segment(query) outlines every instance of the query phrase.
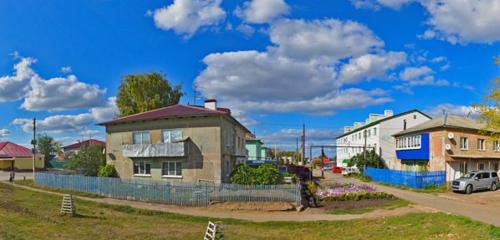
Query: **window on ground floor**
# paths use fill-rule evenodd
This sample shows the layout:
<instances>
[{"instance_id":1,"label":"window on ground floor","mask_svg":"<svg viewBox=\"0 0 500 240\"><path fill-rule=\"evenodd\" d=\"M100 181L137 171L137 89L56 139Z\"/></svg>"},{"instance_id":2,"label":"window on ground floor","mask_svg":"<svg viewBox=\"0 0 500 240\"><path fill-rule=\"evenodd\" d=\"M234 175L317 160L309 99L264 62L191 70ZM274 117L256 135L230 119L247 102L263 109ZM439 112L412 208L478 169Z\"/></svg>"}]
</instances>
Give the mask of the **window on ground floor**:
<instances>
[{"instance_id":1,"label":"window on ground floor","mask_svg":"<svg viewBox=\"0 0 500 240\"><path fill-rule=\"evenodd\" d=\"M169 161L167 162L163 162L162 165L162 176L167 177L182 177L182 163L180 162L173 161Z\"/></svg>"},{"instance_id":2,"label":"window on ground floor","mask_svg":"<svg viewBox=\"0 0 500 240\"><path fill-rule=\"evenodd\" d=\"M479 166L479 170L484 170L484 163L480 163Z\"/></svg>"},{"instance_id":3,"label":"window on ground floor","mask_svg":"<svg viewBox=\"0 0 500 240\"><path fill-rule=\"evenodd\" d=\"M497 171L499 170L499 163L495 163L494 166L494 170Z\"/></svg>"},{"instance_id":4,"label":"window on ground floor","mask_svg":"<svg viewBox=\"0 0 500 240\"><path fill-rule=\"evenodd\" d=\"M461 163L460 166L460 173L465 174L467 173L468 169L468 165L465 161L464 163Z\"/></svg>"},{"instance_id":5,"label":"window on ground floor","mask_svg":"<svg viewBox=\"0 0 500 240\"><path fill-rule=\"evenodd\" d=\"M151 165L149 162L143 161L136 161L135 163L134 161L133 171L134 175L151 175Z\"/></svg>"}]
</instances>

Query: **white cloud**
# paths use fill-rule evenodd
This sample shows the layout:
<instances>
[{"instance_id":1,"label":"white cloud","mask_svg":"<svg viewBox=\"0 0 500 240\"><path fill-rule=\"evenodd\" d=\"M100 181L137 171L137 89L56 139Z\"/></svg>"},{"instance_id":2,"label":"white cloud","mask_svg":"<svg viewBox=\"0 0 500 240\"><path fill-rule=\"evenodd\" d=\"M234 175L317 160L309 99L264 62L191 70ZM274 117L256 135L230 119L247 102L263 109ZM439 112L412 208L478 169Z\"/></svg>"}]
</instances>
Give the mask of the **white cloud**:
<instances>
[{"instance_id":1,"label":"white cloud","mask_svg":"<svg viewBox=\"0 0 500 240\"><path fill-rule=\"evenodd\" d=\"M271 26L270 33L271 41L278 46L273 49L283 56L308 60L332 62L343 58L360 56L374 50L379 50L384 46L384 42L374 35L370 29L359 23L351 21L342 21L334 19L308 21L300 20L281 20Z\"/></svg>"},{"instance_id":2,"label":"white cloud","mask_svg":"<svg viewBox=\"0 0 500 240\"><path fill-rule=\"evenodd\" d=\"M418 80L423 77L428 76L434 72L432 69L427 66L424 66L420 67L408 67L403 70L400 74L400 78L404 80L405 81L414 81Z\"/></svg>"},{"instance_id":3,"label":"white cloud","mask_svg":"<svg viewBox=\"0 0 500 240\"><path fill-rule=\"evenodd\" d=\"M102 132L98 130L94 130L88 129L86 130L80 131L79 133L80 135L88 137L89 136L94 136Z\"/></svg>"},{"instance_id":4,"label":"white cloud","mask_svg":"<svg viewBox=\"0 0 500 240\"><path fill-rule=\"evenodd\" d=\"M253 35L255 31L255 29L251 26L247 24L241 24L235 29L242 33L246 36L249 37Z\"/></svg>"},{"instance_id":5,"label":"white cloud","mask_svg":"<svg viewBox=\"0 0 500 240\"><path fill-rule=\"evenodd\" d=\"M284 112L297 111L314 114L332 114L337 109L360 107L384 103L392 100L385 91L375 90L365 90L353 88L343 89L343 82L338 79L338 69L342 69L345 59L352 65L350 69L345 68L343 77L352 81L360 81L384 76L385 72L404 62L405 54L400 52L385 52L383 48L384 43L363 25L355 22L327 19L322 21L282 20L273 23L269 32L272 44L266 51L240 51L208 54L203 61L207 66L195 80L196 89L200 91L207 97L216 98L235 109L245 112L251 111Z\"/></svg>"},{"instance_id":6,"label":"white cloud","mask_svg":"<svg viewBox=\"0 0 500 240\"><path fill-rule=\"evenodd\" d=\"M116 105L116 97L110 97L105 105L103 106L91 108L90 111L92 115L96 121L103 121L110 120L115 118L119 115L119 111L117 106Z\"/></svg>"},{"instance_id":7,"label":"white cloud","mask_svg":"<svg viewBox=\"0 0 500 240\"><path fill-rule=\"evenodd\" d=\"M12 132L8 129L0 129L0 139L3 138L4 138L8 137L11 133Z\"/></svg>"},{"instance_id":8,"label":"white cloud","mask_svg":"<svg viewBox=\"0 0 500 240\"><path fill-rule=\"evenodd\" d=\"M174 0L174 2L170 5L153 11L152 14L157 27L164 30L172 30L179 34L185 35L189 37L196 33L200 28L210 26L217 25L225 19L226 13L220 6L222 0Z\"/></svg>"},{"instance_id":9,"label":"white cloud","mask_svg":"<svg viewBox=\"0 0 500 240\"><path fill-rule=\"evenodd\" d=\"M500 41L500 28L497 26L500 21L500 1L496 0L351 0L352 4L357 8L367 8L376 10L383 6L398 9L405 4L412 2L416 2L422 5L426 9L429 14L429 19L426 21L429 28L418 36L423 39L437 39L447 41L453 44L482 43L492 43Z\"/></svg>"},{"instance_id":10,"label":"white cloud","mask_svg":"<svg viewBox=\"0 0 500 240\"><path fill-rule=\"evenodd\" d=\"M269 23L282 16L287 14L290 9L284 0L253 0L245 2L243 8L238 7L234 13L245 21L245 22L258 24Z\"/></svg>"},{"instance_id":11,"label":"white cloud","mask_svg":"<svg viewBox=\"0 0 500 240\"><path fill-rule=\"evenodd\" d=\"M54 133L61 133L69 131L79 131L84 130L85 127L93 123L94 121L92 114L88 113L81 113L83 114L71 115L58 115L50 116L44 119L37 120L37 130L41 132ZM32 132L32 119L15 118L12 124L21 126L22 130L26 132Z\"/></svg>"},{"instance_id":12,"label":"white cloud","mask_svg":"<svg viewBox=\"0 0 500 240\"><path fill-rule=\"evenodd\" d=\"M293 59L281 57L266 52L248 51L242 51L238 52L231 52L212 54L206 56L203 61L208 67L196 78L196 87L208 97L221 98L219 97L249 100L265 99L270 97L281 100L290 99L293 92L293 98L298 99L309 98L313 98L318 95L323 95L330 91L334 88L333 78L335 75L334 69L330 67L308 62L300 61Z\"/></svg>"},{"instance_id":13,"label":"white cloud","mask_svg":"<svg viewBox=\"0 0 500 240\"><path fill-rule=\"evenodd\" d=\"M391 8L395 9L399 9L404 5L414 1L415 0L351 0L352 5L353 4L355 8L362 9L370 9L377 10L382 6Z\"/></svg>"},{"instance_id":14,"label":"white cloud","mask_svg":"<svg viewBox=\"0 0 500 240\"><path fill-rule=\"evenodd\" d=\"M61 70L62 73L71 73L72 71L72 67L70 66L64 66L66 67L62 67Z\"/></svg>"},{"instance_id":15,"label":"white cloud","mask_svg":"<svg viewBox=\"0 0 500 240\"><path fill-rule=\"evenodd\" d=\"M390 53L378 54L368 54L355 58L351 59L348 64L343 65L340 71L339 80L343 83L356 83L365 79L384 78L387 71L393 69L398 66L406 62L406 54L403 52L388 52Z\"/></svg>"},{"instance_id":16,"label":"white cloud","mask_svg":"<svg viewBox=\"0 0 500 240\"><path fill-rule=\"evenodd\" d=\"M78 132L81 134L86 131L90 131L89 128L100 122L110 120L114 118L118 115L118 110L115 102L116 98L111 96L105 106L90 108L89 112L78 114L55 115L40 119L37 120L37 131L56 134L71 132ZM20 126L24 132L32 132L32 119L21 118L17 118L12 121L12 124Z\"/></svg>"},{"instance_id":17,"label":"white cloud","mask_svg":"<svg viewBox=\"0 0 500 240\"><path fill-rule=\"evenodd\" d=\"M438 117L443 115L443 111L447 113L452 115L465 116L477 117L480 113L472 106L464 105L460 105L448 103L444 103L436 106L433 106L425 110L425 112L434 117Z\"/></svg>"},{"instance_id":18,"label":"white cloud","mask_svg":"<svg viewBox=\"0 0 500 240\"><path fill-rule=\"evenodd\" d=\"M30 79L37 74L31 69L31 65L37 61L32 58L23 58L14 66L15 74L12 76L6 76L0 77L0 102L14 101L21 99L25 95L28 90Z\"/></svg>"},{"instance_id":19,"label":"white cloud","mask_svg":"<svg viewBox=\"0 0 500 240\"><path fill-rule=\"evenodd\" d=\"M38 77L33 77L31 80L31 88L27 94L22 105L24 109L32 111L48 110L51 111L59 111L73 109L94 107L102 105L106 89L101 89L96 85L92 85L81 82L78 81L75 75L71 75L65 78L63 77L58 77L45 80Z\"/></svg>"},{"instance_id":20,"label":"white cloud","mask_svg":"<svg viewBox=\"0 0 500 240\"><path fill-rule=\"evenodd\" d=\"M436 38L447 41L453 44L474 42L479 43L492 43L500 40L500 28L497 26L500 21L500 1L496 0L423 0L422 4L430 14L430 18L427 23L431 28L424 33L424 38Z\"/></svg>"}]
</instances>

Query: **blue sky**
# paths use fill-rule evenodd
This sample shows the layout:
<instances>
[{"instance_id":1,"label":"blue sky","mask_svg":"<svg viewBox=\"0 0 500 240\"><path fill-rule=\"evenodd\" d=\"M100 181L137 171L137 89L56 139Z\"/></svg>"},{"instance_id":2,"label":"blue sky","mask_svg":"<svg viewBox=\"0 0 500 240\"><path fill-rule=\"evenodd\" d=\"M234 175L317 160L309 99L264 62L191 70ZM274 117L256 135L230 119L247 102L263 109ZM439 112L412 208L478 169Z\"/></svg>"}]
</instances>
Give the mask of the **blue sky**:
<instances>
[{"instance_id":1,"label":"blue sky","mask_svg":"<svg viewBox=\"0 0 500 240\"><path fill-rule=\"evenodd\" d=\"M182 103L193 103L193 88L205 96L217 98L220 106L229 107L238 118L270 144L293 149L299 128L305 122L312 143L331 143L341 127L363 119L370 113L392 108L396 113L416 108L435 115L446 109L451 113L466 114L471 104L480 103L500 70L493 64L500 51L500 31L498 27L500 6L498 1L475 1L399 0L340 0L330 1L308 0L272 0L232 1L212 0L142 1L97 0L77 1L7 0L0 3L0 138L23 144L29 143L28 119L35 117L40 120L40 129L66 144L88 136L104 138L103 129L94 123L111 118L115 110L113 100L122 77L127 74L160 71L172 82L182 84L185 94Z\"/></svg>"}]
</instances>

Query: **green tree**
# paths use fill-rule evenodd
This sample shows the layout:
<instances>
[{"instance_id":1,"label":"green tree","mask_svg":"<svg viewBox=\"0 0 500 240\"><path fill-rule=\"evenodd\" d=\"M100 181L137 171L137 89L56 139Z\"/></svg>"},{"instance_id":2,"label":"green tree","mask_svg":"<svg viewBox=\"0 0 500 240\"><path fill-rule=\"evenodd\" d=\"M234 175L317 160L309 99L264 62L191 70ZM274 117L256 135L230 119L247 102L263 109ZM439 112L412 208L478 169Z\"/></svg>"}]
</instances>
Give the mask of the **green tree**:
<instances>
[{"instance_id":1,"label":"green tree","mask_svg":"<svg viewBox=\"0 0 500 240\"><path fill-rule=\"evenodd\" d=\"M48 161L52 160L51 159L52 154L56 151L57 144L52 137L49 136L45 134L46 135L39 135L37 138L37 148L38 152L44 155L44 164L47 165Z\"/></svg>"},{"instance_id":2,"label":"green tree","mask_svg":"<svg viewBox=\"0 0 500 240\"><path fill-rule=\"evenodd\" d=\"M97 176L100 169L104 167L106 163L105 160L105 156L102 146L92 145L93 146L84 147L77 153L70 156L67 164L66 168L73 170L80 174L87 176Z\"/></svg>"},{"instance_id":3,"label":"green tree","mask_svg":"<svg viewBox=\"0 0 500 240\"><path fill-rule=\"evenodd\" d=\"M364 168L368 167L372 167L379 168L384 167L384 164L381 158L375 151L376 150L365 150L365 151L356 155L351 158L351 164L355 165L361 170L359 171L363 171Z\"/></svg>"},{"instance_id":4,"label":"green tree","mask_svg":"<svg viewBox=\"0 0 500 240\"><path fill-rule=\"evenodd\" d=\"M494 81L492 89L485 99L486 103L479 105L475 106L477 111L479 111L480 115L480 119L486 124L484 128L483 134L486 134L498 139L500 136L500 76ZM500 57L497 57L496 62L497 65L500 66Z\"/></svg>"},{"instance_id":5,"label":"green tree","mask_svg":"<svg viewBox=\"0 0 500 240\"><path fill-rule=\"evenodd\" d=\"M130 75L125 76L119 88L116 101L121 116L125 116L167 106L173 105L178 103L183 94L181 91L181 85L172 86L170 82L164 78L162 74L155 72L150 73Z\"/></svg>"}]
</instances>

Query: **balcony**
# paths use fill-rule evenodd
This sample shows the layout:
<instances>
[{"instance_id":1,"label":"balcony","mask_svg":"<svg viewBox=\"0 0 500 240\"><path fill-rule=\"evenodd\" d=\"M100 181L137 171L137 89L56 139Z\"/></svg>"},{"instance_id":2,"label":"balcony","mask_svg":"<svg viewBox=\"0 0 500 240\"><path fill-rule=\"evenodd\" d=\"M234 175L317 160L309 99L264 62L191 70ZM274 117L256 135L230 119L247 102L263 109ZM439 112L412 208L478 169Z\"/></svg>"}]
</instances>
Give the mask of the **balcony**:
<instances>
[{"instance_id":1,"label":"balcony","mask_svg":"<svg viewBox=\"0 0 500 240\"><path fill-rule=\"evenodd\" d=\"M185 152L185 148L186 142L182 141L180 142L165 143L153 144L126 144L122 146L122 152L123 156L128 157L182 157L186 156Z\"/></svg>"}]
</instances>

